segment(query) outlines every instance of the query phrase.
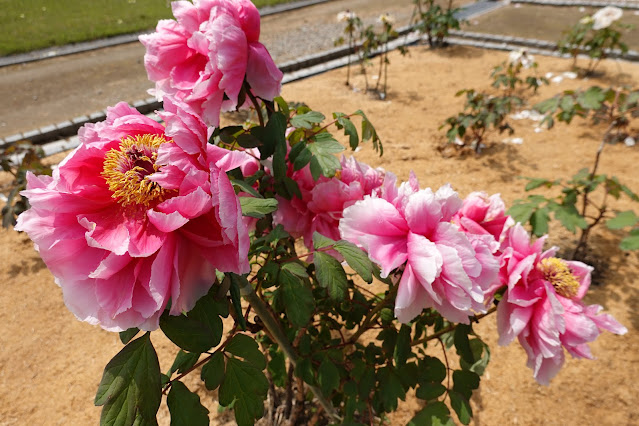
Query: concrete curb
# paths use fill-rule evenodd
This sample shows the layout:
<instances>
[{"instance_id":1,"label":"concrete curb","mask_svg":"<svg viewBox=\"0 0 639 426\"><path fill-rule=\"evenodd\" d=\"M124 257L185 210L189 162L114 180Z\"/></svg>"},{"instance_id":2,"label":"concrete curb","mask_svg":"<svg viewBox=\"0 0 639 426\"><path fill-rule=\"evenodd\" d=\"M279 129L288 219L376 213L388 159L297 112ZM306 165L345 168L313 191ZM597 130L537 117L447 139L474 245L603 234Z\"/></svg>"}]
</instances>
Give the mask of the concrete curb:
<instances>
[{"instance_id":1,"label":"concrete curb","mask_svg":"<svg viewBox=\"0 0 639 426\"><path fill-rule=\"evenodd\" d=\"M149 33L147 31L135 33L119 35L103 39L76 43L63 46L58 46L26 53L0 57L0 68L7 66L31 62L100 49L139 41L138 36ZM334 0L301 0L296 2L263 7L259 10L262 17L290 11L323 3L329 2Z\"/></svg>"},{"instance_id":2,"label":"concrete curb","mask_svg":"<svg viewBox=\"0 0 639 426\"><path fill-rule=\"evenodd\" d=\"M512 0L512 3L526 4L546 6L569 7L600 7L613 6L624 9L639 10L639 3L635 1L601 1L567 0Z\"/></svg>"}]
</instances>

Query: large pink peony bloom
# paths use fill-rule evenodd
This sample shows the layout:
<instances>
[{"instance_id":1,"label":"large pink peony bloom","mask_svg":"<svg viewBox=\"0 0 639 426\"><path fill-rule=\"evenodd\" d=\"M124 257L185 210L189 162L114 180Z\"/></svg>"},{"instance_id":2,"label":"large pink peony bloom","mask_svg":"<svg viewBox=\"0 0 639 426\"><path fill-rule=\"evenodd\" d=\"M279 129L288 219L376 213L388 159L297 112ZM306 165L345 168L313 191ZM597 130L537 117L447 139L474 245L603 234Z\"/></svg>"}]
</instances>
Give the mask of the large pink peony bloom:
<instances>
[{"instance_id":1,"label":"large pink peony bloom","mask_svg":"<svg viewBox=\"0 0 639 426\"><path fill-rule=\"evenodd\" d=\"M473 192L464 199L461 209L454 216L453 221L459 225L461 229L471 234L482 235L491 235L496 241L500 241L503 230L514 220L505 214L505 205L499 194L494 194L490 196L483 192Z\"/></svg>"},{"instance_id":2,"label":"large pink peony bloom","mask_svg":"<svg viewBox=\"0 0 639 426\"><path fill-rule=\"evenodd\" d=\"M484 299L485 292L497 277L498 263L488 244L473 244L465 233L450 221L463 203L448 184L435 192L429 189L419 190L416 179L412 176L410 182L402 184L399 189L385 186L383 198L368 197L345 210L340 225L341 237L365 248L370 258L381 266L383 276L387 276L392 270L405 265L395 303L395 316L406 324L428 307L434 308L450 321L468 323L470 315L480 312L485 312Z\"/></svg>"},{"instance_id":3,"label":"large pink peony bloom","mask_svg":"<svg viewBox=\"0 0 639 426\"><path fill-rule=\"evenodd\" d=\"M249 241L242 219L239 201L224 171L247 164L247 158L241 152L230 152L208 144L208 129L196 116L166 101L163 116L167 123L166 127L142 115L122 102L109 109L106 121L84 126L79 133L81 145L62 162L52 177L29 175L27 188L24 192L32 207L19 217L16 229L27 232L63 291L65 303L78 318L109 330L122 330L133 327L152 330L158 327L159 316L171 300L170 314L177 315L191 309L199 298L207 293L215 279L215 270L244 273L249 271L247 256Z\"/></svg>"},{"instance_id":4,"label":"large pink peony bloom","mask_svg":"<svg viewBox=\"0 0 639 426\"><path fill-rule=\"evenodd\" d=\"M564 347L574 358L593 358L587 343L594 341L604 329L617 334L625 334L628 330L607 314L598 314L602 307L598 305L585 306L581 301L590 284L591 267L576 261L567 261L554 257L557 248L552 248L542 253L543 237L531 244L529 234L518 224L508 231L502 263L501 278L507 289L498 305L497 316L500 345L506 345L517 337L528 356L528 366L533 369L535 378L539 383L547 385L564 364Z\"/></svg>"},{"instance_id":5,"label":"large pink peony bloom","mask_svg":"<svg viewBox=\"0 0 639 426\"><path fill-rule=\"evenodd\" d=\"M379 169L375 169L350 157L342 157L340 161L342 168L334 178L321 177L316 183L311 175L309 165L298 171L291 170L290 176L298 183L302 198L294 197L290 200L277 196L279 206L273 217L275 224L280 224L295 238L303 237L306 245L312 249L312 236L316 232L335 240L340 240L340 235L338 227L344 209L363 199L367 195L380 195L383 185L395 185L396 178L392 173Z\"/></svg>"},{"instance_id":6,"label":"large pink peony bloom","mask_svg":"<svg viewBox=\"0 0 639 426\"><path fill-rule=\"evenodd\" d=\"M260 25L259 12L249 0L194 0L194 2L176 1L172 3L173 13L177 20L160 20L154 34L140 36L140 40L146 48L145 63L149 79L156 82L156 94L159 98L168 93L189 104L210 126L219 126L219 111L229 111L240 107L238 97L245 79L256 97L271 100L280 93L282 74L263 45L259 43Z\"/></svg>"}]
</instances>

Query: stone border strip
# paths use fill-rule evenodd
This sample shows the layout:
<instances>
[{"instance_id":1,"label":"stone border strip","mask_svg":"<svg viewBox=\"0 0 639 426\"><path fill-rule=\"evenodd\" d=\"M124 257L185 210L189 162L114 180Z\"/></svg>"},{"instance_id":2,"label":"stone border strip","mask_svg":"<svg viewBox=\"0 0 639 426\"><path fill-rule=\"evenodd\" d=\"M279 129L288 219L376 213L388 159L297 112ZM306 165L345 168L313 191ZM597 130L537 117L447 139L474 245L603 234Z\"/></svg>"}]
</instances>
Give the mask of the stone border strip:
<instances>
[{"instance_id":1,"label":"stone border strip","mask_svg":"<svg viewBox=\"0 0 639 426\"><path fill-rule=\"evenodd\" d=\"M522 4L526 4L546 6L571 7L577 7L581 6L586 7L600 7L613 6L624 9L639 10L639 2L635 1L619 1L611 0L603 1L573 0L511 0L513 4L517 3Z\"/></svg>"},{"instance_id":2,"label":"stone border strip","mask_svg":"<svg viewBox=\"0 0 639 426\"><path fill-rule=\"evenodd\" d=\"M125 34L97 40L75 43L67 45L48 48L15 55L0 57L0 68L5 66L14 65L42 60L56 57L79 53L115 46L128 43L137 42L140 35L149 33L145 31L131 34ZM267 16L290 11L302 8L332 1L334 0L299 0L291 3L287 3L264 7L259 9L261 16Z\"/></svg>"}]
</instances>

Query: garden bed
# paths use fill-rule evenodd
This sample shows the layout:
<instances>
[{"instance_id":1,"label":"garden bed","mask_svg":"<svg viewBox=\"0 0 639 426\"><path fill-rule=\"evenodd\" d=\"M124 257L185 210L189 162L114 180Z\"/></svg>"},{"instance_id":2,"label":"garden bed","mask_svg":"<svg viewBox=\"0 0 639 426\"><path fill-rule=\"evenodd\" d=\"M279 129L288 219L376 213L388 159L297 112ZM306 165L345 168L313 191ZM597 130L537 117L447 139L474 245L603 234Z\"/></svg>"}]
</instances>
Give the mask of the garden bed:
<instances>
[{"instance_id":1,"label":"garden bed","mask_svg":"<svg viewBox=\"0 0 639 426\"><path fill-rule=\"evenodd\" d=\"M283 95L288 101L303 101L328 115L333 111L349 113L361 107L376 126L384 144L385 155L380 159L368 145L355 154L358 160L387 169L405 180L413 169L424 186L438 187L448 181L463 197L475 189L501 193L508 206L524 195L522 176L557 178L572 176L578 169L590 166L604 129L577 121L569 127L561 124L551 131L535 132L532 121L511 121L522 144L503 143L506 135L488 136L482 156L468 155L443 157L437 149L445 142L444 129L438 130L445 118L458 112L464 101L453 94L463 88L488 89L490 69L507 57L506 53L459 47L435 51L416 45L405 58L393 52L389 72L389 95L384 102L362 92L362 79L354 79L358 92L344 86L345 68L284 86ZM101 409L93 406L93 398L105 364L122 347L117 335L77 321L64 306L60 292L26 235L4 230L0 232L0 278L4 284L0 294L3 350L0 354L0 414L3 425L32 424L96 424ZM619 235L603 230L592 237L592 256L604 266L585 302L603 304L630 332L622 338L605 332L591 347L597 361L570 360L549 387L538 386L525 364L525 353L516 342L505 348L497 347L495 317L487 317L475 329L491 346L492 360L473 399L476 424L625 424L639 415L636 397L639 392L639 359L637 330L639 326L639 255L618 250ZM630 84L639 78L639 66L623 62L606 62L599 67L600 74L588 81L564 79L561 83L543 87L532 103L569 88L587 87L591 85ZM616 175L635 192L639 191L639 176L636 172L639 148L619 144L605 146L600 172ZM568 71L570 60L537 57L540 73ZM153 338L165 372L174 355L174 346L159 335ZM392 424L406 424L420 404L411 398L391 418ZM577 238L553 226L551 242L569 250ZM160 424L168 424L168 412L164 403L159 414ZM193 389L204 386L195 376L184 382ZM208 395L202 401L215 414L216 402ZM220 415L216 424L232 423L229 416ZM438 345L428 349L433 356L442 355ZM633 207L622 203L614 207L624 210Z\"/></svg>"}]
</instances>

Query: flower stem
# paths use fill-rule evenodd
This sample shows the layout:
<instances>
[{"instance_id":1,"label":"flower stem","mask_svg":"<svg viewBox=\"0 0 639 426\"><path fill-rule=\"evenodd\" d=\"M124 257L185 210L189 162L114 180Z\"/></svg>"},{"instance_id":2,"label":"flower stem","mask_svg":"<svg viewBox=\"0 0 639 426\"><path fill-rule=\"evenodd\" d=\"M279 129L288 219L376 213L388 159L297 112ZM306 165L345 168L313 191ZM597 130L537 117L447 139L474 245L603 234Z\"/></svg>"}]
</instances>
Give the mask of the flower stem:
<instances>
[{"instance_id":1,"label":"flower stem","mask_svg":"<svg viewBox=\"0 0 639 426\"><path fill-rule=\"evenodd\" d=\"M255 292L250 283L246 279L238 280L242 296L247 300L261 320L265 327L290 361L294 367L297 363L298 359L284 332L280 327L278 322L273 316L264 302ZM341 422L341 418L336 412L330 401L323 396L320 389L312 385L307 385L311 390L324 410L331 419Z\"/></svg>"},{"instance_id":2,"label":"flower stem","mask_svg":"<svg viewBox=\"0 0 639 426\"><path fill-rule=\"evenodd\" d=\"M255 96L253 95L249 86L245 82L244 86L244 90L245 90L247 95L251 101L255 108L259 121L261 127L264 127L264 120L261 107Z\"/></svg>"}]
</instances>

